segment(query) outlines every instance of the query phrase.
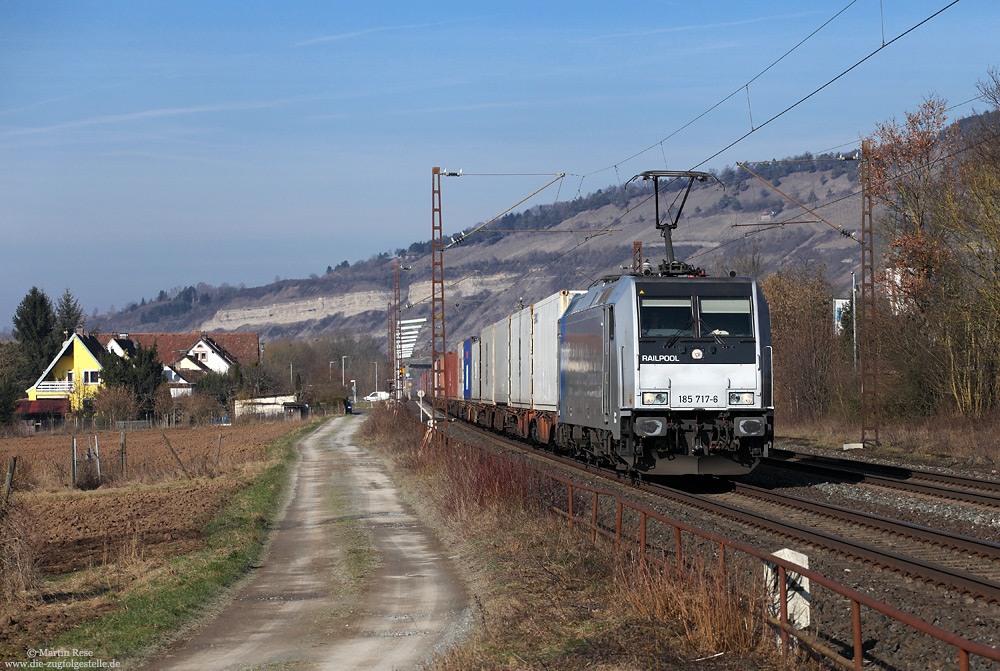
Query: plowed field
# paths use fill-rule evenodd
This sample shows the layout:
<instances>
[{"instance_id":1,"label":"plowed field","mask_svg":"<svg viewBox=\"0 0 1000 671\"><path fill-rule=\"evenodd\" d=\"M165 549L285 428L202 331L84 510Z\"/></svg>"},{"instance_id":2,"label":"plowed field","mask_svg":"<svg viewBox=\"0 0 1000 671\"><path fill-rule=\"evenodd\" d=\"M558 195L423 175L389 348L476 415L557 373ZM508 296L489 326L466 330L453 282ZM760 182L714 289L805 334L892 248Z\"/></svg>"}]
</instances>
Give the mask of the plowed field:
<instances>
[{"instance_id":1,"label":"plowed field","mask_svg":"<svg viewBox=\"0 0 1000 671\"><path fill-rule=\"evenodd\" d=\"M126 433L127 470L123 478L121 466L121 432L97 433L102 479L96 480L96 458L87 459L88 439L94 445L94 434L77 433L77 478L88 490L71 487L72 435L50 435L0 440L0 464L5 472L9 456L18 455L13 516L31 548L38 571L42 576L56 576L81 569L95 569L92 577L63 581L55 594L43 585L36 596L0 604L0 659L33 641L42 641L115 607L105 596L115 591L120 580L108 578L124 562L150 570L166 558L195 550L203 545L202 527L265 465L267 443L301 425L295 421L227 427L167 430L165 434L177 455L176 459L159 429Z\"/></svg>"},{"instance_id":2,"label":"plowed field","mask_svg":"<svg viewBox=\"0 0 1000 671\"><path fill-rule=\"evenodd\" d=\"M184 477L184 469L191 476L214 475L232 470L243 464L264 459L265 446L276 437L295 427L286 421L268 424L255 424L215 428L173 429L162 432L158 429L126 432L127 478L121 481L121 432L115 432L45 435L13 439L0 439L0 463L5 467L10 456L18 455L17 476L18 489L24 491L56 491L70 489L73 442L75 437L79 480L93 478L96 486L96 459L86 459L89 446L99 452L103 485L122 486L138 483L153 483L176 477ZM168 447L167 439L179 458L183 469Z\"/></svg>"}]
</instances>

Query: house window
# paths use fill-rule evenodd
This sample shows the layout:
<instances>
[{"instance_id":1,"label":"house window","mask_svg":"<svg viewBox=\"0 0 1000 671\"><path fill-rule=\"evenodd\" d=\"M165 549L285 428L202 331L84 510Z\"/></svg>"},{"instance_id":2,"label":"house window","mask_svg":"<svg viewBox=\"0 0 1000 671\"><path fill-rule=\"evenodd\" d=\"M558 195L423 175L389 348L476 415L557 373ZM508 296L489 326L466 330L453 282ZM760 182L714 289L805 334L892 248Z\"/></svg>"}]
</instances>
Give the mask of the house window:
<instances>
[{"instance_id":1,"label":"house window","mask_svg":"<svg viewBox=\"0 0 1000 671\"><path fill-rule=\"evenodd\" d=\"M84 384L89 385L96 385L100 384L100 370L84 370L83 373L83 380Z\"/></svg>"},{"instance_id":2,"label":"house window","mask_svg":"<svg viewBox=\"0 0 1000 671\"><path fill-rule=\"evenodd\" d=\"M74 381L74 371L70 370L69 369L66 373L66 382L71 383Z\"/></svg>"},{"instance_id":3,"label":"house window","mask_svg":"<svg viewBox=\"0 0 1000 671\"><path fill-rule=\"evenodd\" d=\"M199 352L201 353L198 353L199 360L204 361L207 359L207 354L203 352Z\"/></svg>"}]
</instances>

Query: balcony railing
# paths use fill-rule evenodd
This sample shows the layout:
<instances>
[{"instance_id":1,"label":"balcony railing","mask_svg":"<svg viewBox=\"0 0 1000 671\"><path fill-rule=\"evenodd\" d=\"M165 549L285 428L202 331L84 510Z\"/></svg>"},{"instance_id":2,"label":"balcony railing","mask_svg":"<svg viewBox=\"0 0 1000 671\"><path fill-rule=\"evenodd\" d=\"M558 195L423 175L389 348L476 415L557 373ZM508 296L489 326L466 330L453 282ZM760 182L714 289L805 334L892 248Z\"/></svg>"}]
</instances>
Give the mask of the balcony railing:
<instances>
[{"instance_id":1,"label":"balcony railing","mask_svg":"<svg viewBox=\"0 0 1000 671\"><path fill-rule=\"evenodd\" d=\"M60 381L53 382L51 381L39 383L36 388L36 392L40 394L55 394L59 393L64 394L74 393L74 382Z\"/></svg>"}]
</instances>

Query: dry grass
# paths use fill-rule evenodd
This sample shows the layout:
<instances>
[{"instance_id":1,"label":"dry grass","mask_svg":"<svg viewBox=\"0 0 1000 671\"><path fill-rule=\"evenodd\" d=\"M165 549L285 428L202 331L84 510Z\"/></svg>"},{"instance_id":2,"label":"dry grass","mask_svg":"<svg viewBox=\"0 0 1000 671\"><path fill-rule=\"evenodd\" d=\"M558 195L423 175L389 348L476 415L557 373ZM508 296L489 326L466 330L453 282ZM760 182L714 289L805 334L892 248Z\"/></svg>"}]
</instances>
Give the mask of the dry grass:
<instances>
[{"instance_id":1,"label":"dry grass","mask_svg":"<svg viewBox=\"0 0 1000 671\"><path fill-rule=\"evenodd\" d=\"M23 601L38 584L38 578L35 566L34 553L29 540L22 517L23 513L14 498L4 513L0 514L0 605L5 611L8 605L18 601Z\"/></svg>"},{"instance_id":2,"label":"dry grass","mask_svg":"<svg viewBox=\"0 0 1000 671\"><path fill-rule=\"evenodd\" d=\"M904 457L911 461L950 465L960 465L994 471L1000 470L1000 416L983 417L974 421L964 417L943 416L922 421L905 421L881 420L878 434L880 445L869 447L868 451L874 454ZM783 423L779 417L776 421L779 437L797 441L805 441L816 446L839 450L844 443L859 442L861 433L860 426L822 419L792 424Z\"/></svg>"},{"instance_id":3,"label":"dry grass","mask_svg":"<svg viewBox=\"0 0 1000 671\"><path fill-rule=\"evenodd\" d=\"M625 610L653 622L675 622L687 649L701 653L736 652L758 649L764 641L763 617L765 605L763 582L759 569L747 564L736 570L731 565L725 575L708 569L702 559L695 559L681 574L674 570L665 570L631 556L622 556L615 564L615 589Z\"/></svg>"},{"instance_id":4,"label":"dry grass","mask_svg":"<svg viewBox=\"0 0 1000 671\"><path fill-rule=\"evenodd\" d=\"M571 531L563 520L547 512L548 482L515 465L421 445L423 428L384 409L375 409L359 436L375 449L390 456L396 468L405 472L402 484L407 493L444 522L439 529L466 574L480 625L465 643L440 656L432 667L441 671L506 668L560 670L587 668L621 671L628 669L723 669L777 668L765 650L759 616L762 582L752 576L719 578L698 563L682 575L663 574L646 564L634 562L603 542L593 543L587 534ZM692 661L722 652L722 656L696 662Z\"/></svg>"},{"instance_id":5,"label":"dry grass","mask_svg":"<svg viewBox=\"0 0 1000 671\"><path fill-rule=\"evenodd\" d=\"M72 439L76 437L77 475L77 488L85 490L100 487L125 487L192 478L214 478L231 474L241 475L247 464L263 462L266 443L289 430L292 425L285 422L267 424L253 423L234 426L166 430L166 434L181 463L171 454L159 429L127 432L127 477L123 476L119 432L107 432L100 434L66 434L55 432L26 437L0 439L0 459L5 464L8 455L18 455L17 488L23 491L42 492L64 492L71 482ZM101 475L97 476L97 460L87 456L99 439ZM221 449L218 438L222 434Z\"/></svg>"}]
</instances>

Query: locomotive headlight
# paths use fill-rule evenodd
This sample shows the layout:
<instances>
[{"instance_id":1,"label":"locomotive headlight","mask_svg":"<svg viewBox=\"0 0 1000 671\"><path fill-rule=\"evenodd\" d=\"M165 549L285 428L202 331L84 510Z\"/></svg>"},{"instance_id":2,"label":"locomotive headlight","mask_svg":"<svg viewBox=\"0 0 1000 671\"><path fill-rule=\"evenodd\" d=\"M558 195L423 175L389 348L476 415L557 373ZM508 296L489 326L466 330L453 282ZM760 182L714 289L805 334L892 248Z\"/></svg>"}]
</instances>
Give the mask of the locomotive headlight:
<instances>
[{"instance_id":1,"label":"locomotive headlight","mask_svg":"<svg viewBox=\"0 0 1000 671\"><path fill-rule=\"evenodd\" d=\"M729 405L754 405L754 392L729 392Z\"/></svg>"},{"instance_id":2,"label":"locomotive headlight","mask_svg":"<svg viewBox=\"0 0 1000 671\"><path fill-rule=\"evenodd\" d=\"M669 392L642 392L642 405L669 405Z\"/></svg>"},{"instance_id":3,"label":"locomotive headlight","mask_svg":"<svg viewBox=\"0 0 1000 671\"><path fill-rule=\"evenodd\" d=\"M667 427L667 422L665 417L640 417L635 420L634 427L636 436L642 436L653 437L666 435Z\"/></svg>"}]
</instances>

